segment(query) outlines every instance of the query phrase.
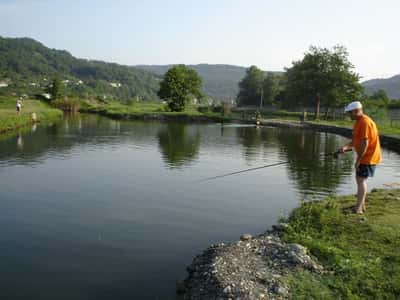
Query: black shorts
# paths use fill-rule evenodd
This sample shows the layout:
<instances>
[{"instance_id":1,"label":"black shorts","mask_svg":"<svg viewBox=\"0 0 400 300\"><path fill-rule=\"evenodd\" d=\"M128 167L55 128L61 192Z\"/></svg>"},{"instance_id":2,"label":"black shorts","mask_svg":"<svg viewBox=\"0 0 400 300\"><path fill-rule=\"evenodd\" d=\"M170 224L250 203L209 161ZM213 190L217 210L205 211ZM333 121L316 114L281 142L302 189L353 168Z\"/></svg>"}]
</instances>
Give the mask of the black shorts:
<instances>
[{"instance_id":1,"label":"black shorts","mask_svg":"<svg viewBox=\"0 0 400 300\"><path fill-rule=\"evenodd\" d=\"M359 168L356 172L356 174L358 177L362 177L366 178L369 177L373 177L375 172L376 165L371 165L361 164L360 163Z\"/></svg>"}]
</instances>

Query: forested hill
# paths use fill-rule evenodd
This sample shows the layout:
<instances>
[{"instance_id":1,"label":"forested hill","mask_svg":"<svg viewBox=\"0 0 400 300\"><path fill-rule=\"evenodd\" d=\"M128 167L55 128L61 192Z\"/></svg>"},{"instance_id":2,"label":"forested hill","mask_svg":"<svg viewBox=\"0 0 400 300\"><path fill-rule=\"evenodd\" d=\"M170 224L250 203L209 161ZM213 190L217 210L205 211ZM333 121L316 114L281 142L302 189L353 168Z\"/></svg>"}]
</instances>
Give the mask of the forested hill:
<instances>
[{"instance_id":1,"label":"forested hill","mask_svg":"<svg viewBox=\"0 0 400 300\"><path fill-rule=\"evenodd\" d=\"M197 65L188 65L189 68L196 70L199 74L203 81L203 85L204 93L216 99L235 99L238 92L238 83L244 78L247 69L244 67L230 65L216 64L199 64ZM172 65L138 65L137 67L154 73L163 76Z\"/></svg>"},{"instance_id":2,"label":"forested hill","mask_svg":"<svg viewBox=\"0 0 400 300\"><path fill-rule=\"evenodd\" d=\"M366 93L371 94L379 90L384 90L387 94L389 98L398 99L400 99L400 74L386 79L374 79L363 82L362 85L364 86Z\"/></svg>"},{"instance_id":3,"label":"forested hill","mask_svg":"<svg viewBox=\"0 0 400 300\"><path fill-rule=\"evenodd\" d=\"M51 49L30 38L0 38L0 83L8 83L8 90L20 93L39 93L55 75L63 81L64 89L68 93L86 97L94 96L122 100L137 99L148 100L157 98L156 94L159 87L159 77L149 72L137 68L111 63L74 58L68 51ZM4 87L0 90L4 92Z\"/></svg>"},{"instance_id":4,"label":"forested hill","mask_svg":"<svg viewBox=\"0 0 400 300\"><path fill-rule=\"evenodd\" d=\"M58 76L63 82L63 88L66 94L76 95L83 97L100 97L112 100L128 101L133 99L148 100L158 99L157 92L161 78L172 65L149 65L127 66L111 63L74 58L68 51L51 49L30 38L4 38L0 36L0 93L7 93L11 92L32 94L37 93L42 93L53 77ZM246 74L246 67L218 64L199 64L187 66L198 72L202 79L204 93L216 99L235 99L238 92L238 84ZM369 80L362 83L367 93L371 94L380 89L384 90L390 98L400 99L400 74L390 78Z\"/></svg>"}]
</instances>

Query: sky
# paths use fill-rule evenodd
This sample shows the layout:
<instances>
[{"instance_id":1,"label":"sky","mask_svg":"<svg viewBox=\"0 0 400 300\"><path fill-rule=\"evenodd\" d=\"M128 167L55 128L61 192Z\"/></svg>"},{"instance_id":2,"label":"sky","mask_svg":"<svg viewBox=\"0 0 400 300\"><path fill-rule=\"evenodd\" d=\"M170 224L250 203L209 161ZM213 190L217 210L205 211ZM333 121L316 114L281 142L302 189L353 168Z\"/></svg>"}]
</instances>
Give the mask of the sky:
<instances>
[{"instance_id":1,"label":"sky","mask_svg":"<svg viewBox=\"0 0 400 300\"><path fill-rule=\"evenodd\" d=\"M47 47L66 50L78 58L96 59L130 65L145 64L197 64L201 63L238 65L247 67L253 64L267 71L278 71L291 66L293 61L301 59L311 45L331 48L338 44L346 47L349 53L349 58L355 67L355 71L361 75L363 80L374 78L386 78L400 73L400 49L399 26L400 0L329 0L183 0L116 0L110 1L96 0L0 0L0 37L31 37L41 42Z\"/></svg>"}]
</instances>

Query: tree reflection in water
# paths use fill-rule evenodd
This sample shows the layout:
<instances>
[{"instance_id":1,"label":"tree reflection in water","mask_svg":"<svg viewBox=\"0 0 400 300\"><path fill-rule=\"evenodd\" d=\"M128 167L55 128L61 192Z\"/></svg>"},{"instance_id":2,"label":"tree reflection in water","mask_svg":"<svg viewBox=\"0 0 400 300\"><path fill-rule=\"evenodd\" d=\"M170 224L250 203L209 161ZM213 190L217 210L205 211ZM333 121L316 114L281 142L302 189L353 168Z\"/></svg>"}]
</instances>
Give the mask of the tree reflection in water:
<instances>
[{"instance_id":1,"label":"tree reflection in water","mask_svg":"<svg viewBox=\"0 0 400 300\"><path fill-rule=\"evenodd\" d=\"M276 138L274 133L272 129L266 128L262 128L256 127L250 126L252 127L237 127L237 136L240 142L244 148L243 153L244 158L249 162L254 161L260 153L264 156L268 156L272 147L276 147Z\"/></svg>"},{"instance_id":2,"label":"tree reflection in water","mask_svg":"<svg viewBox=\"0 0 400 300\"><path fill-rule=\"evenodd\" d=\"M179 123L169 123L158 132L159 147L163 158L167 165L171 168L178 168L186 165L194 160L198 155L200 143L200 134L198 131L192 132L189 129L188 125Z\"/></svg>"},{"instance_id":3,"label":"tree reflection in water","mask_svg":"<svg viewBox=\"0 0 400 300\"><path fill-rule=\"evenodd\" d=\"M289 177L296 185L301 194L305 197L310 194L320 191L326 193L334 192L343 181L351 172L353 161L353 155L344 155L337 160L331 154L342 145L343 141L336 135L305 130L285 129L274 129L247 127L237 128L237 135L240 142L243 146L243 155L247 161L255 161L258 156L267 157L277 150L270 148L278 148L281 159L290 161L287 166Z\"/></svg>"},{"instance_id":4,"label":"tree reflection in water","mask_svg":"<svg viewBox=\"0 0 400 300\"><path fill-rule=\"evenodd\" d=\"M289 176L296 184L301 193L305 196L312 191L334 192L343 181L345 177L351 173L353 161L352 155L344 155L338 160L333 157L332 153L341 146L341 142L336 135L303 130L278 130L277 137L281 146L281 150L286 156L290 162L288 165Z\"/></svg>"}]
</instances>

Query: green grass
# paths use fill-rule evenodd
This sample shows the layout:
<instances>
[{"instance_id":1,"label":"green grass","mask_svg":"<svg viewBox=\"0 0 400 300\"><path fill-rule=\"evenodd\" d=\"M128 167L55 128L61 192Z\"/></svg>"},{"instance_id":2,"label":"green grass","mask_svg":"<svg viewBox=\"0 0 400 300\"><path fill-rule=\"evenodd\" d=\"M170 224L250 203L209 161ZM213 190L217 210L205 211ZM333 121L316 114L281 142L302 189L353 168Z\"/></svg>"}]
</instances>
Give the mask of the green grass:
<instances>
[{"instance_id":1,"label":"green grass","mask_svg":"<svg viewBox=\"0 0 400 300\"><path fill-rule=\"evenodd\" d=\"M307 271L300 271L287 277L293 294L298 299L399 299L400 294L400 190L379 190L367 195L367 213L362 216L344 212L343 208L354 205L356 200L354 196L329 197L325 201L305 203L293 211L288 221L290 225L285 232L284 238L288 242L298 243L307 247L312 255L316 257L328 272L321 275L313 274Z\"/></svg>"},{"instance_id":2,"label":"green grass","mask_svg":"<svg viewBox=\"0 0 400 300\"><path fill-rule=\"evenodd\" d=\"M385 109L371 109L371 111L366 114L370 116L376 121L380 134L400 137L400 120L393 120L392 122L388 116L388 111ZM303 113L301 112L293 112L282 110L275 111L261 111L261 119L267 119L283 121L298 122L301 120ZM349 118L333 120L329 119L327 120L323 119L323 114L321 114L321 119L318 121L314 121L314 113L307 113L307 122L311 123L342 127L351 128L353 127L353 122ZM246 118L254 117L258 109L254 108L254 109L244 111L239 108L234 110L239 114L245 114Z\"/></svg>"},{"instance_id":3,"label":"green grass","mask_svg":"<svg viewBox=\"0 0 400 300\"><path fill-rule=\"evenodd\" d=\"M103 104L99 103L89 104L89 108L105 109L110 112L119 113L148 113L163 112L163 105L160 103L136 103L129 105L122 104L118 102L110 102L112 103Z\"/></svg>"},{"instance_id":4,"label":"green grass","mask_svg":"<svg viewBox=\"0 0 400 300\"><path fill-rule=\"evenodd\" d=\"M387 118L379 119L379 117L376 121L378 128L380 134L400 137L400 121L396 120L391 122ZM301 112L274 111L276 112L262 112L262 119L271 119L283 121L300 121L302 114ZM316 124L335 126L349 128L353 127L354 122L347 118L339 120L326 120L322 119L317 121L313 120L313 114L307 114L307 123ZM247 112L248 116L253 116L255 112L251 113Z\"/></svg>"},{"instance_id":5,"label":"green grass","mask_svg":"<svg viewBox=\"0 0 400 300\"><path fill-rule=\"evenodd\" d=\"M16 99L9 97L0 97L0 132L4 132L23 127L32 124L31 115L32 113L36 113L38 123L39 122L50 122L59 119L62 115L62 111L55 109L51 107L46 103L36 100L24 100L23 103L22 112L18 115L16 111Z\"/></svg>"},{"instance_id":6,"label":"green grass","mask_svg":"<svg viewBox=\"0 0 400 300\"><path fill-rule=\"evenodd\" d=\"M97 113L101 112L111 117L126 116L140 116L148 114L186 116L204 116L212 118L221 118L221 113L208 111L200 113L196 106L189 106L182 112L169 112L164 104L157 102L145 102L133 103L129 105L123 104L119 102L111 102L107 103L95 101L82 101L80 105L82 111L86 112ZM292 112L281 110L268 112L269 111L261 111L261 118L266 119L270 119L282 121L298 122L302 116L302 112ZM377 123L380 134L396 136L400 136L400 122L390 124L390 122L386 120L378 120ZM244 111L239 109L234 109L229 115L223 116L227 121L235 119L240 120L244 119L249 120L254 119L257 109ZM338 120L327 120L313 121L313 113L308 113L307 117L310 123L330 125L349 128L352 128L353 122L348 119Z\"/></svg>"},{"instance_id":7,"label":"green grass","mask_svg":"<svg viewBox=\"0 0 400 300\"><path fill-rule=\"evenodd\" d=\"M385 135L396 136L400 137L400 129L399 124L392 124L391 125L389 121L382 121L378 120L376 123L380 134ZM319 121L311 121L308 123L320 124L337 126L341 127L352 128L354 123L355 122L353 122L349 120L337 120L333 121L321 120Z\"/></svg>"},{"instance_id":8,"label":"green grass","mask_svg":"<svg viewBox=\"0 0 400 300\"><path fill-rule=\"evenodd\" d=\"M188 106L184 111L180 112L172 112L168 111L166 105L161 103L156 102L154 103L150 102L144 103L144 102L129 104L131 105L122 104L118 102L103 103L92 101L84 101L81 105L81 111L95 113L104 113L108 116L112 117L125 116L129 117L130 116L155 115L180 116L194 116L221 117L221 113L217 113L209 112L203 113L199 112L196 106ZM231 115L225 117L226 119L230 119L233 116Z\"/></svg>"},{"instance_id":9,"label":"green grass","mask_svg":"<svg viewBox=\"0 0 400 300\"><path fill-rule=\"evenodd\" d=\"M245 109L245 110L239 107L240 108L233 108L233 111L232 111L235 116L242 117L244 114L245 118L251 118L255 117L256 113L259 112L262 119L275 119L293 121L300 121L301 118L303 114L302 112L291 112L283 110L270 111L264 110L260 110L256 108L252 109ZM308 113L307 116L310 119L312 119L314 115L313 113Z\"/></svg>"}]
</instances>

